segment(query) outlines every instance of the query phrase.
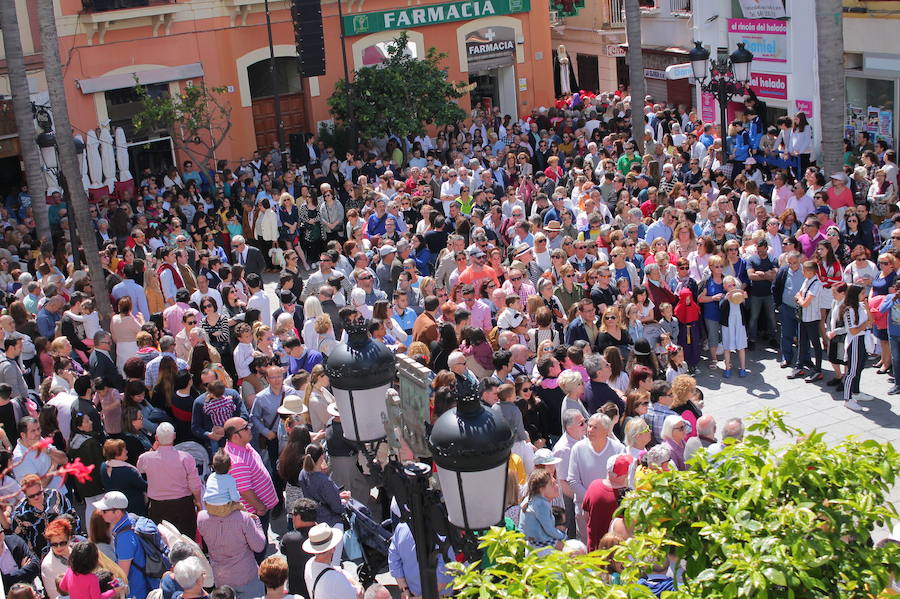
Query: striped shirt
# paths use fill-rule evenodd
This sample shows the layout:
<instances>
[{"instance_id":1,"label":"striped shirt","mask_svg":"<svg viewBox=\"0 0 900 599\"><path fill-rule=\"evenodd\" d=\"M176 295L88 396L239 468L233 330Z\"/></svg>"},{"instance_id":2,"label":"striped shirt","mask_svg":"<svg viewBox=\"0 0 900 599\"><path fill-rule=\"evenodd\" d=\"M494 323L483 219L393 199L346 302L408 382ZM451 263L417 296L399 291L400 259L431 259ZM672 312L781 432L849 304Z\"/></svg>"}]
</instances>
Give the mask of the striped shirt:
<instances>
[{"instance_id":1,"label":"striped shirt","mask_svg":"<svg viewBox=\"0 0 900 599\"><path fill-rule=\"evenodd\" d=\"M225 446L225 450L231 459L232 465L229 473L235 480L239 493L248 490L252 490L260 501L267 509L271 509L277 505L278 499L270 475L264 466L261 458L255 449L250 445L242 447L229 441ZM249 504L242 499L243 506L250 512L255 514L256 510Z\"/></svg>"}]
</instances>

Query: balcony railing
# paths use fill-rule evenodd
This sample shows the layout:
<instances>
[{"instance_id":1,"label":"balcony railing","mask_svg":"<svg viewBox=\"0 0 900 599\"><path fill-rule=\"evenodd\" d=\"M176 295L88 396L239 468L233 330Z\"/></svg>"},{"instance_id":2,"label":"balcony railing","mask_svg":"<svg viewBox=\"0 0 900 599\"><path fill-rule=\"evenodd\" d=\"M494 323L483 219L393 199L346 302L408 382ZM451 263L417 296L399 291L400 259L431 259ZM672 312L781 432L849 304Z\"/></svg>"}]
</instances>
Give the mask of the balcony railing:
<instances>
[{"instance_id":1,"label":"balcony railing","mask_svg":"<svg viewBox=\"0 0 900 599\"><path fill-rule=\"evenodd\" d=\"M176 0L82 0L82 4L85 11L94 13L115 10L147 7L153 5L174 3Z\"/></svg>"},{"instance_id":2,"label":"balcony railing","mask_svg":"<svg viewBox=\"0 0 900 599\"><path fill-rule=\"evenodd\" d=\"M624 6L625 0L608 0L608 22L610 28L624 28L625 24L624 13Z\"/></svg>"},{"instance_id":3,"label":"balcony railing","mask_svg":"<svg viewBox=\"0 0 900 599\"><path fill-rule=\"evenodd\" d=\"M673 15L687 15L691 14L692 9L691 4L692 4L691 0L670 0L670 10Z\"/></svg>"}]
</instances>

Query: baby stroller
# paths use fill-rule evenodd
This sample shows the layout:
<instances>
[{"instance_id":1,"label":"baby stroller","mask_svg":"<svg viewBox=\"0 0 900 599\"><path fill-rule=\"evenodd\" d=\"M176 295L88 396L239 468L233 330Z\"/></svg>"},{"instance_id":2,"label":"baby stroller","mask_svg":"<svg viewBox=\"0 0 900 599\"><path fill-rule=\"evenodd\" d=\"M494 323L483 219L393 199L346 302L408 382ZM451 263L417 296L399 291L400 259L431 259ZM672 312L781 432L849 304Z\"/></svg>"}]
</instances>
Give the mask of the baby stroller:
<instances>
[{"instance_id":1,"label":"baby stroller","mask_svg":"<svg viewBox=\"0 0 900 599\"><path fill-rule=\"evenodd\" d=\"M347 504L344 516L345 528L344 543L344 554L345 558L357 564L359 581L365 588L371 585L375 580L376 575L387 571L388 561L388 552L391 539L391 532L372 518L369 509L358 501L351 499Z\"/></svg>"}]
</instances>

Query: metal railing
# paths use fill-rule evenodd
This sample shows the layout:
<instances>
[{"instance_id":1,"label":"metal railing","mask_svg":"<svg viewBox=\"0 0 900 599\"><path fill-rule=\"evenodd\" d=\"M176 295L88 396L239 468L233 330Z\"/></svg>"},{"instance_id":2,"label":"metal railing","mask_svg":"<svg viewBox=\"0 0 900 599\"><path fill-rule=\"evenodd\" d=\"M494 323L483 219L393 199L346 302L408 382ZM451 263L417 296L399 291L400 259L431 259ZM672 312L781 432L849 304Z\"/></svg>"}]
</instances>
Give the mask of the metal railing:
<instances>
[{"instance_id":1,"label":"metal railing","mask_svg":"<svg viewBox=\"0 0 900 599\"><path fill-rule=\"evenodd\" d=\"M624 13L624 4L625 0L608 0L607 8L609 12L607 18L610 27L615 28L624 28L625 24Z\"/></svg>"},{"instance_id":2,"label":"metal railing","mask_svg":"<svg viewBox=\"0 0 900 599\"><path fill-rule=\"evenodd\" d=\"M671 13L676 14L687 14L691 13L692 9L691 4L691 0L670 0L670 9Z\"/></svg>"}]
</instances>

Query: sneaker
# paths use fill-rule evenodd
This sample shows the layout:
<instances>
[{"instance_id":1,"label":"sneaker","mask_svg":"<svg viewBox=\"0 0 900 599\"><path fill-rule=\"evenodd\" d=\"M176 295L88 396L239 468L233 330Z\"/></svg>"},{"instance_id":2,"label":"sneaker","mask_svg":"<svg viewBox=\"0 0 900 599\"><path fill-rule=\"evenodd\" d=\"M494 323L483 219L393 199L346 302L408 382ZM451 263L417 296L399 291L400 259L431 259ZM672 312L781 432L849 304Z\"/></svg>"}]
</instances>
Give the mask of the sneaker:
<instances>
[{"instance_id":1,"label":"sneaker","mask_svg":"<svg viewBox=\"0 0 900 599\"><path fill-rule=\"evenodd\" d=\"M900 394L900 387L896 386L895 386L890 389L887 392L888 395L895 395Z\"/></svg>"},{"instance_id":2,"label":"sneaker","mask_svg":"<svg viewBox=\"0 0 900 599\"><path fill-rule=\"evenodd\" d=\"M814 371L807 376L804 380L808 383L813 383L824 379L824 376L822 372L816 372Z\"/></svg>"},{"instance_id":3,"label":"sneaker","mask_svg":"<svg viewBox=\"0 0 900 599\"><path fill-rule=\"evenodd\" d=\"M845 406L852 411L859 412L863 411L863 407L858 404L854 399L850 399L850 400L845 402Z\"/></svg>"},{"instance_id":4,"label":"sneaker","mask_svg":"<svg viewBox=\"0 0 900 599\"><path fill-rule=\"evenodd\" d=\"M730 369L725 369L722 374L723 378L730 378L732 375L732 370Z\"/></svg>"},{"instance_id":5,"label":"sneaker","mask_svg":"<svg viewBox=\"0 0 900 599\"><path fill-rule=\"evenodd\" d=\"M749 372L745 369L740 369L738 373L739 378L743 378L749 375Z\"/></svg>"},{"instance_id":6,"label":"sneaker","mask_svg":"<svg viewBox=\"0 0 900 599\"><path fill-rule=\"evenodd\" d=\"M792 371L793 372L786 377L789 379L795 379L804 377L806 375L806 371L803 369L796 369Z\"/></svg>"},{"instance_id":7,"label":"sneaker","mask_svg":"<svg viewBox=\"0 0 900 599\"><path fill-rule=\"evenodd\" d=\"M791 366L790 362L786 361L784 361L779 364L780 368L785 369L790 367Z\"/></svg>"},{"instance_id":8,"label":"sneaker","mask_svg":"<svg viewBox=\"0 0 900 599\"><path fill-rule=\"evenodd\" d=\"M836 386L840 384L842 380L841 378L835 377L834 377L825 384L828 386Z\"/></svg>"},{"instance_id":9,"label":"sneaker","mask_svg":"<svg viewBox=\"0 0 900 599\"><path fill-rule=\"evenodd\" d=\"M862 402L871 401L877 398L869 394L860 392L853 395L853 399Z\"/></svg>"}]
</instances>

